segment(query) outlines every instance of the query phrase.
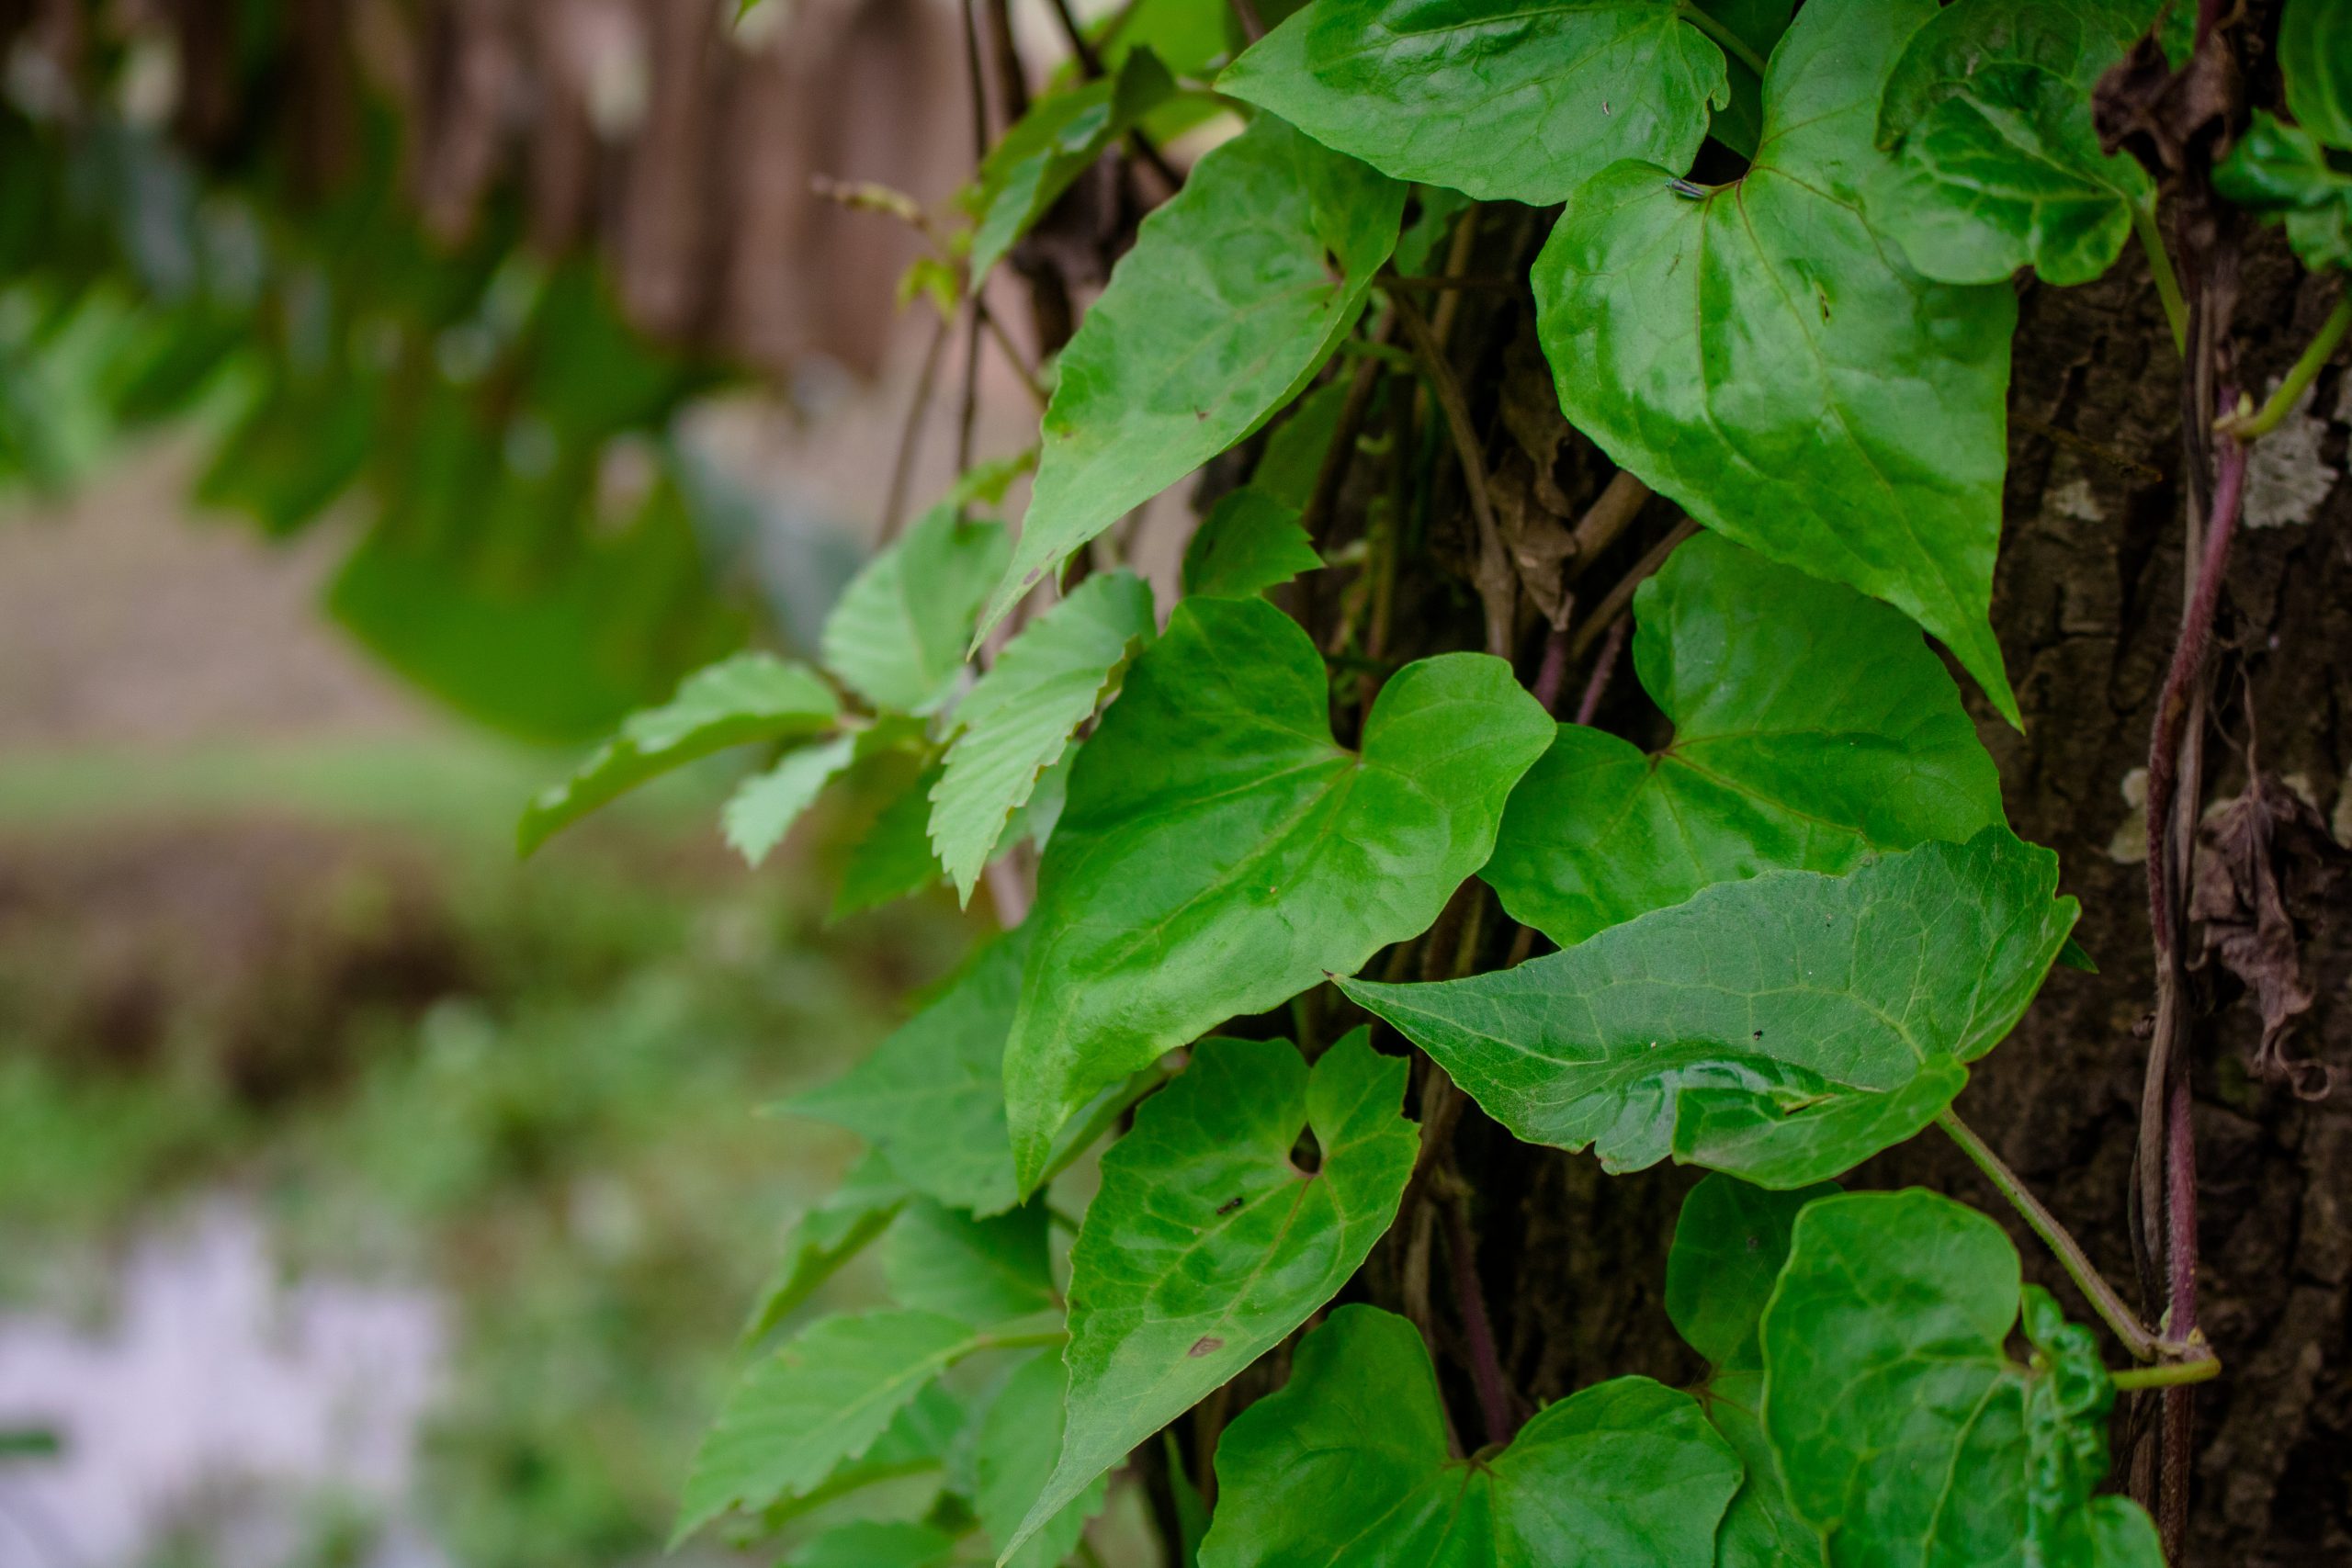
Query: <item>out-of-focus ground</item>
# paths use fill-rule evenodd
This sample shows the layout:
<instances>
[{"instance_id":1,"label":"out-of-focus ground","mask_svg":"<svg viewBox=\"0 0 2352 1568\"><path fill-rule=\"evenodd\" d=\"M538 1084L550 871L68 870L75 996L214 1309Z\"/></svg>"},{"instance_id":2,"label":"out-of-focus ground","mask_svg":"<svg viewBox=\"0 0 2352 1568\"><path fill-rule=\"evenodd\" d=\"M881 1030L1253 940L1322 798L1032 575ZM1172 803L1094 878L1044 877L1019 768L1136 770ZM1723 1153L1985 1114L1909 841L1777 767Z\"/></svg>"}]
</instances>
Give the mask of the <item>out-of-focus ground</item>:
<instances>
[{"instance_id":1,"label":"out-of-focus ground","mask_svg":"<svg viewBox=\"0 0 2352 1568\"><path fill-rule=\"evenodd\" d=\"M737 1329L786 1224L854 1152L845 1136L756 1110L846 1063L903 1015L907 993L951 964L973 928L949 901L920 901L828 927L825 821L754 874L723 851L711 809L733 761L650 792L517 864L510 835L521 801L568 764L465 729L378 671L316 610L339 543L328 530L285 548L182 505L188 455L169 437L125 455L75 497L0 514L0 1568L277 1568L277 1564L595 1564L654 1561L686 1459L721 1386ZM771 596L822 601L835 584L795 581L793 562L854 562L871 527L909 378L903 369L798 425L752 402L711 412L707 441L765 505ZM983 431L1001 450L1019 446L1019 404ZM944 484L952 441L938 438L922 482ZM874 1287L854 1269L830 1288L838 1305Z\"/></svg>"}]
</instances>

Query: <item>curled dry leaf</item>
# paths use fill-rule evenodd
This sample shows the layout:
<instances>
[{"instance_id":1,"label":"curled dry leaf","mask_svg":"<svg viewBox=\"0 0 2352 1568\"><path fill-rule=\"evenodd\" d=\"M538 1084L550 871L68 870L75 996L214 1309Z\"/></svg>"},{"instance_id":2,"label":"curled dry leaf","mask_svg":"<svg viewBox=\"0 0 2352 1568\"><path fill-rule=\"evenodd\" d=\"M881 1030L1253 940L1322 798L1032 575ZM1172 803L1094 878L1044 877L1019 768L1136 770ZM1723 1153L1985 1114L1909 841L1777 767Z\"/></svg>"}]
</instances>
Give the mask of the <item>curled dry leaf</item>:
<instances>
[{"instance_id":1,"label":"curled dry leaf","mask_svg":"<svg viewBox=\"0 0 2352 1568\"><path fill-rule=\"evenodd\" d=\"M2203 957L2214 958L2245 983L2256 1002L2264 1025L2251 1067L2265 1081L2284 1081L2302 1100L2321 1100L2330 1092L2332 1073L2323 1062L2288 1057L2284 1049L2288 1023L2312 1005L2313 992L2303 964L2301 934L2346 887L2352 852L2335 841L2319 812L2270 773L2256 771L2247 791L2211 818L2200 833L2189 913L2203 923Z\"/></svg>"},{"instance_id":2,"label":"curled dry leaf","mask_svg":"<svg viewBox=\"0 0 2352 1568\"><path fill-rule=\"evenodd\" d=\"M2104 152L2127 151L2161 180L2191 167L2190 150L2201 141L2208 147L2225 131L2241 96L2238 65L2221 28L2216 29L2177 72L2154 32L2144 37L2100 79L2093 95L2094 121Z\"/></svg>"}]
</instances>

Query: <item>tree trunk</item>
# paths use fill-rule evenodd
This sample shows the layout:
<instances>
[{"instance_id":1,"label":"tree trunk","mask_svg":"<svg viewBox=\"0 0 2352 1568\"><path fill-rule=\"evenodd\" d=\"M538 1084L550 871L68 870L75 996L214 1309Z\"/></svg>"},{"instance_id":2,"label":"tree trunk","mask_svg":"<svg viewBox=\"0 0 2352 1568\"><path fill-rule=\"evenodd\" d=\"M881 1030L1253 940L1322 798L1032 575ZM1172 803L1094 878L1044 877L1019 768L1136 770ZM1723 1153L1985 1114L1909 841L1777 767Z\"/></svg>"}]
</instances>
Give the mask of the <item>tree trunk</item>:
<instances>
[{"instance_id":1,"label":"tree trunk","mask_svg":"<svg viewBox=\"0 0 2352 1568\"><path fill-rule=\"evenodd\" d=\"M2027 723L2022 735L1996 718L1963 678L2018 832L2061 853L2063 887L2084 903L2078 937L2100 972L2058 968L2018 1032L1978 1066L1958 1109L2043 1197L2128 1298L2137 1294L2129 1205L2154 978L2139 786L2156 700L2180 623L2183 574L2179 371L2154 292L2135 256L2092 288L2023 287L2011 396L2011 463L1993 615ZM2194 1073L2201 1221L2200 1321L2226 1370L2196 1393L2197 1459L2187 1563L2259 1568L2352 1561L2352 1089L2312 1102L2249 1070L2262 1022L2239 983L2211 964L2200 970ZM2333 486L2352 420L2352 371L2322 376L2312 419L2258 446L2247 519L2231 563L2215 645L2215 707L2206 751L2209 802L2242 792L2255 739L2261 767L2314 803L2341 840L2352 835L2352 487ZM1665 1253L1678 1206L1697 1174L1670 1167L1611 1178L1590 1157L1517 1145L1471 1106L1453 1135L1457 1162L1476 1190L1480 1269L1513 1388L1536 1404L1623 1371L1687 1381L1701 1370L1668 1325L1662 1303ZM2313 334L2337 285L2302 275L2272 235L2251 241L2236 326L2247 384L2258 395ZM2054 1262L1956 1147L1932 1131L1854 1172L1849 1187L1934 1186L2008 1224L2031 1279L2055 1291L2079 1320L2092 1315ZM2289 1054L2352 1065L2352 927L2340 900L2303 949L2314 1005L2290 1026ZM1457 1305L1442 1282L1430 1292L1458 1427L1476 1429ZM1660 721L1622 673L1600 716L1613 728L1654 741ZM2124 1485L2156 1395L2139 1394L2118 1409L2113 1485ZM1625 547L1637 554L1674 516L1656 502ZM1388 1269L1409 1269L1410 1224L1400 1224ZM1510 339L1506 306L1485 320L1487 336ZM1430 1278L1447 1279L1442 1225ZM1505 921L1480 966L1502 961ZM1491 387L1509 354L1487 353Z\"/></svg>"}]
</instances>

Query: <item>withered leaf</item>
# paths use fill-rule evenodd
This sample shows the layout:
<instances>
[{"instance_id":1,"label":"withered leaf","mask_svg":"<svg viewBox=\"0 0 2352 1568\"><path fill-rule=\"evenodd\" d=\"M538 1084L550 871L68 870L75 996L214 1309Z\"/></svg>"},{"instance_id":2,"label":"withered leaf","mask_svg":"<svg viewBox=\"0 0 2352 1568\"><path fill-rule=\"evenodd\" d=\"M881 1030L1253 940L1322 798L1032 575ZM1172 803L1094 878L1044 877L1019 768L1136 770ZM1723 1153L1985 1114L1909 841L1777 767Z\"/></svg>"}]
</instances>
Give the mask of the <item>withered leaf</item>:
<instances>
[{"instance_id":1,"label":"withered leaf","mask_svg":"<svg viewBox=\"0 0 2352 1568\"><path fill-rule=\"evenodd\" d=\"M2271 774L2257 770L2245 794L2212 817L2200 831L2189 913L2203 923L2203 962L2214 959L2245 984L2260 1012L2264 1030L2250 1066L2265 1081L2286 1082L2301 1100L2319 1100L2329 1094L2332 1074L2326 1064L2285 1055L2289 1021L2310 1009L2315 997L2303 963L2302 935L2345 890L2352 852L2335 841L2319 812Z\"/></svg>"}]
</instances>

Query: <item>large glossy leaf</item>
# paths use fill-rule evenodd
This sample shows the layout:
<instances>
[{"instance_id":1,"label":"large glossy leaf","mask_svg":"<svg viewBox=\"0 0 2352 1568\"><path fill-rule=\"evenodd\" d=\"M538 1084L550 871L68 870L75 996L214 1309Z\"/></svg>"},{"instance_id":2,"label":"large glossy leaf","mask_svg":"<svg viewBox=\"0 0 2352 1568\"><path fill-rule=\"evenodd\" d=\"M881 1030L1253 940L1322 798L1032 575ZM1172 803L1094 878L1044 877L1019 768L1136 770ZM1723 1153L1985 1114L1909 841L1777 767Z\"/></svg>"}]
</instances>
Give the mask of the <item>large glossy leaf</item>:
<instances>
[{"instance_id":1,"label":"large glossy leaf","mask_svg":"<svg viewBox=\"0 0 2352 1568\"><path fill-rule=\"evenodd\" d=\"M2278 21L2278 59L2290 111L2302 129L2332 147L2352 152L2352 17L2337 0L2288 0Z\"/></svg>"},{"instance_id":2,"label":"large glossy leaf","mask_svg":"<svg viewBox=\"0 0 2352 1568\"><path fill-rule=\"evenodd\" d=\"M1065 1372L1058 1356L1046 1353L1017 1369L990 1404L980 1427L975 1509L989 1538L1001 1550L1012 1546L1030 1508L1050 1480L1061 1446L1065 1417ZM1089 1517L1102 1510L1107 1493L1107 1478L1099 1476L1007 1558L1006 1568L1054 1568L1071 1554Z\"/></svg>"},{"instance_id":3,"label":"large glossy leaf","mask_svg":"<svg viewBox=\"0 0 2352 1568\"><path fill-rule=\"evenodd\" d=\"M2020 1315L2020 1269L2016 1252L1995 1222L1942 1196L1919 1190L1823 1198L1798 1215L1790 1257L1760 1325L1766 1380L1763 1421L1794 1507L1824 1538L1829 1568L1919 1568L1959 1562L1984 1568L2064 1563L2090 1568L2162 1568L2154 1528L2134 1503L2091 1494L2107 1469L2105 1418L2115 1392L2087 1329L2067 1325L2044 1292L2023 1292L2024 1326L2034 1351L2030 1365L2013 1363L2003 1348Z\"/></svg>"},{"instance_id":4,"label":"large glossy leaf","mask_svg":"<svg viewBox=\"0 0 2352 1568\"><path fill-rule=\"evenodd\" d=\"M753 1364L731 1391L698 1450L684 1490L674 1539L681 1539L729 1507L760 1508L816 1486L840 1463L859 1458L908 1404L945 1368L983 1343L969 1325L938 1314L910 1309L822 1318L781 1348Z\"/></svg>"},{"instance_id":5,"label":"large glossy leaf","mask_svg":"<svg viewBox=\"0 0 2352 1568\"><path fill-rule=\"evenodd\" d=\"M808 737L830 729L838 716L838 703L831 688L812 670L763 652L737 655L686 677L670 703L629 716L616 737L598 750L571 778L539 795L524 812L518 833L520 849L527 854L558 829L652 777L733 745Z\"/></svg>"},{"instance_id":6,"label":"large glossy leaf","mask_svg":"<svg viewBox=\"0 0 2352 1568\"><path fill-rule=\"evenodd\" d=\"M960 705L956 716L962 728L930 798L929 840L967 902L1011 816L1028 801L1040 775L1062 756L1074 731L1114 684L1134 648L1151 637L1154 626L1150 587L1129 572L1092 576L1011 642Z\"/></svg>"},{"instance_id":7,"label":"large glossy leaf","mask_svg":"<svg viewBox=\"0 0 2352 1568\"><path fill-rule=\"evenodd\" d=\"M1906 849L1933 839L1962 842L2003 820L1997 776L1945 668L1907 618L1844 587L1786 568L1705 533L1685 543L1636 595L1634 660L1643 684L1676 727L1672 743L1652 755L1605 731L1568 724L1513 794L1485 875L1513 917L1565 945L1720 883L1781 868L1843 873L1870 852Z\"/></svg>"},{"instance_id":8,"label":"large glossy leaf","mask_svg":"<svg viewBox=\"0 0 2352 1568\"><path fill-rule=\"evenodd\" d=\"M1524 1139L1577 1150L1592 1145L1611 1170L1638 1169L1668 1156L1781 1189L1827 1179L1921 1129L1965 1084L1965 1066L2003 1039L2036 992L2076 917L2075 901L2053 897L2057 858L1996 828L1963 846L1939 842L1870 861L1842 878L1785 871L1718 886L1544 958L1462 981L1402 986L1341 981L1350 995L1420 1043L1484 1109Z\"/></svg>"},{"instance_id":9,"label":"large glossy leaf","mask_svg":"<svg viewBox=\"0 0 2352 1568\"><path fill-rule=\"evenodd\" d=\"M1697 1393L1709 1420L1741 1457L1746 1478L1724 1515L1715 1541L1718 1568L1781 1568L1821 1562L1819 1539L1791 1508L1759 1418L1764 1389L1758 1325L1787 1257L1795 1217L1806 1203L1838 1190L1828 1183L1789 1192L1770 1191L1713 1173L1690 1193L1680 1212L1668 1260L1665 1305L1679 1334L1712 1364L1709 1378Z\"/></svg>"},{"instance_id":10,"label":"large glossy leaf","mask_svg":"<svg viewBox=\"0 0 2352 1568\"><path fill-rule=\"evenodd\" d=\"M820 649L826 666L877 708L927 714L947 701L960 674L975 615L1008 557L1004 530L999 524L960 521L952 506L940 506L924 514L901 538L869 561L846 587L824 626Z\"/></svg>"},{"instance_id":11,"label":"large glossy leaf","mask_svg":"<svg viewBox=\"0 0 2352 1568\"><path fill-rule=\"evenodd\" d=\"M1342 1306L1297 1346L1289 1383L1238 1416L1218 1444L1219 1503L1200 1556L1203 1568L1710 1568L1717 1523L1740 1480L1740 1463L1690 1395L1635 1376L1587 1388L1542 1410L1503 1450L1472 1462L1450 1459L1439 1392L1426 1348L1408 1320L1365 1305Z\"/></svg>"},{"instance_id":12,"label":"large glossy leaf","mask_svg":"<svg viewBox=\"0 0 2352 1568\"><path fill-rule=\"evenodd\" d=\"M1218 90L1271 110L1318 140L1401 179L1458 188L1479 199L1555 204L1611 162L1631 157L1686 171L1708 129L1710 106L1730 102L1724 53L1690 20L1691 7L1659 0L1317 0L1257 43L1219 77Z\"/></svg>"},{"instance_id":13,"label":"large glossy leaf","mask_svg":"<svg viewBox=\"0 0 2352 1568\"><path fill-rule=\"evenodd\" d=\"M1407 1064L1374 1053L1362 1029L1332 1046L1311 1070L1286 1041L1203 1041L1186 1072L1138 1110L1133 1130L1102 1156L1102 1186L1087 1213L1071 1258L1068 1426L1054 1474L1023 1525L1023 1536L1041 1527L1131 1449L1269 1349L1342 1286L1391 1223L1419 1149L1419 1130L1400 1114ZM1316 1170L1301 1170L1291 1159L1303 1130L1311 1131L1322 1156Z\"/></svg>"},{"instance_id":14,"label":"large glossy leaf","mask_svg":"<svg viewBox=\"0 0 2352 1568\"><path fill-rule=\"evenodd\" d=\"M1056 390L1044 422L1040 466L1012 567L989 604L983 632L1069 555L1118 518L1248 434L1290 398L1352 326L1374 276L1396 242L1406 187L1309 140L1269 115L1204 156L1175 197L1151 214L1061 357Z\"/></svg>"},{"instance_id":15,"label":"large glossy leaf","mask_svg":"<svg viewBox=\"0 0 2352 1568\"><path fill-rule=\"evenodd\" d=\"M1325 671L1306 632L1263 600L1193 600L1180 604L1163 637L1140 658L1074 768L1067 807L1042 864L1034 937L1005 1061L1008 1110L1021 1179L1034 1181L1054 1133L1085 1099L1229 1017L1271 1009L1334 971L1351 972L1381 947L1425 930L1458 884L1487 860L1509 791L1548 742L1552 724L1499 659L1451 654L1409 665L1387 681L1367 719L1360 756L1330 739Z\"/></svg>"},{"instance_id":16,"label":"large glossy leaf","mask_svg":"<svg viewBox=\"0 0 2352 1568\"><path fill-rule=\"evenodd\" d=\"M1674 178L1681 171L1635 163L1616 164L1577 191L1533 269L1541 333L1565 413L1618 461L1726 536L1781 561L1895 604L1946 642L2013 722L2017 711L1986 618L2006 458L2005 400L2015 300L2008 288L1944 286L1919 276L1864 216L1866 197L1890 163L1871 142L1881 87L1901 45L1936 9L1932 0L1811 0L1781 40L1766 81L1766 132L1752 168L1736 183L1705 191Z\"/></svg>"},{"instance_id":17,"label":"large glossy leaf","mask_svg":"<svg viewBox=\"0 0 2352 1568\"><path fill-rule=\"evenodd\" d=\"M942 1202L986 1216L1012 1208L1017 1198L1004 1111L1002 1056L1017 998L1029 928L1024 925L984 948L945 990L851 1070L832 1082L785 1102L781 1110L830 1122L857 1133L884 1156L906 1185Z\"/></svg>"},{"instance_id":18,"label":"large glossy leaf","mask_svg":"<svg viewBox=\"0 0 2352 1568\"><path fill-rule=\"evenodd\" d=\"M1174 91L1168 71L1149 48L1129 50L1114 75L1084 82L1038 99L981 162L975 188L964 198L978 218L968 257L968 275L978 286L1015 242L1023 236L1069 187L1148 112Z\"/></svg>"},{"instance_id":19,"label":"large glossy leaf","mask_svg":"<svg viewBox=\"0 0 2352 1568\"><path fill-rule=\"evenodd\" d=\"M2049 282L2064 285L2089 282L2111 265L2130 235L2134 209L2154 204L2154 185L2135 159L2101 151L2090 101L2098 81L2154 19L2155 0L1958 0L1928 21L1906 45L1887 81L1877 120L1877 144L1896 153L1887 179L1871 196L1870 217L1898 241L1915 271L1947 283L1996 283L2030 264Z\"/></svg>"}]
</instances>

